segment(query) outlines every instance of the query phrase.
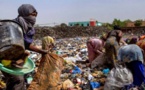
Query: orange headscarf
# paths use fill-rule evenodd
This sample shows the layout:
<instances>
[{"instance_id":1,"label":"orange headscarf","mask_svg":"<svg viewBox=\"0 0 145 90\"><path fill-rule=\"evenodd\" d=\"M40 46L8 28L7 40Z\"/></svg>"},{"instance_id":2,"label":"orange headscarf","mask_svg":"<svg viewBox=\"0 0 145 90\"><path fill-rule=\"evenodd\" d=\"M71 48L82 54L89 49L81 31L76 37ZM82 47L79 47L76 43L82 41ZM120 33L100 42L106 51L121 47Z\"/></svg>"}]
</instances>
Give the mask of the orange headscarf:
<instances>
[{"instance_id":1,"label":"orange headscarf","mask_svg":"<svg viewBox=\"0 0 145 90\"><path fill-rule=\"evenodd\" d=\"M145 35L141 35L143 36L140 36L139 40L141 40L145 39Z\"/></svg>"}]
</instances>

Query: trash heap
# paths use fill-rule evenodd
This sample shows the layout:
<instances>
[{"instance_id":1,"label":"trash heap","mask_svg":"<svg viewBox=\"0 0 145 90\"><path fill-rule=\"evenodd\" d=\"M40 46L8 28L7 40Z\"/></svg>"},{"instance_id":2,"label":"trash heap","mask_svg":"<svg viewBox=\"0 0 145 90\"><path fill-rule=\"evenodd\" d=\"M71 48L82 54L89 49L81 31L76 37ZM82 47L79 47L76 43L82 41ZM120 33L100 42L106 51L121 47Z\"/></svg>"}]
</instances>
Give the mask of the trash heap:
<instances>
[{"instance_id":1,"label":"trash heap","mask_svg":"<svg viewBox=\"0 0 145 90\"><path fill-rule=\"evenodd\" d=\"M100 90L103 89L104 84L105 84L106 77L107 73L108 75L109 69L105 69L101 70L102 69L98 70L100 69L92 69L88 67L84 64L80 63L76 63L74 64L73 62L73 64L69 62L69 64L67 61L67 63L63 71L62 70L61 79L63 83L63 85L62 89L64 90L68 89L75 90L92 90L96 89Z\"/></svg>"},{"instance_id":2,"label":"trash heap","mask_svg":"<svg viewBox=\"0 0 145 90\"><path fill-rule=\"evenodd\" d=\"M101 26L92 27L90 26L86 27L80 26L71 26L71 27L66 25L64 26L59 25L61 26L56 26L52 27L44 26L45 27L37 26L35 28L36 30L35 39L38 39L42 37L50 35L51 36L57 38L74 38L78 36L83 37L96 36L96 34L99 35L103 34L101 33L106 33L110 31L107 27ZM123 30L121 31L123 31L125 36L127 36L133 34L138 35L136 36L143 35L145 32L145 31L144 27L140 28L130 28L130 29L125 27L121 29Z\"/></svg>"},{"instance_id":3,"label":"trash heap","mask_svg":"<svg viewBox=\"0 0 145 90\"><path fill-rule=\"evenodd\" d=\"M62 26L48 27L44 26L46 27L35 27L36 30L35 39L39 39L45 36L48 36L49 35L53 37L61 39L59 38L74 38L78 36L83 37L95 36L97 35L95 34L100 35L105 32L106 33L110 31L111 30L109 30L105 27L97 27L99 26L95 27L88 27L76 26L72 27L66 26Z\"/></svg>"},{"instance_id":4,"label":"trash heap","mask_svg":"<svg viewBox=\"0 0 145 90\"><path fill-rule=\"evenodd\" d=\"M57 53L59 55L64 57L65 62L65 66L60 77L61 77L62 86L62 90L67 90L65 89L74 90L102 90L105 83L106 77L110 70L107 68L97 68L93 69L88 66L89 63L87 62L88 58L86 42L88 38L89 37L79 37L75 38L71 38L59 39L56 40L56 44L55 53Z\"/></svg>"}]
</instances>

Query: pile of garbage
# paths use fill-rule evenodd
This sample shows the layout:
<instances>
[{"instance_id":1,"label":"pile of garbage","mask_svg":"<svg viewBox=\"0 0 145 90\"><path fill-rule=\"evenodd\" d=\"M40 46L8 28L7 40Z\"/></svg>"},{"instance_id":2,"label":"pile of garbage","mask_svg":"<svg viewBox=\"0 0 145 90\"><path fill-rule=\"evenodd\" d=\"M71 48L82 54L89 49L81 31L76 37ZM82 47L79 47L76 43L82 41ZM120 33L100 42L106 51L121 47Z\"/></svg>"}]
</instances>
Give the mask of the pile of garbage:
<instances>
[{"instance_id":1,"label":"pile of garbage","mask_svg":"<svg viewBox=\"0 0 145 90\"><path fill-rule=\"evenodd\" d=\"M79 36L80 37L84 37L95 36L97 35L95 34L100 35L105 32L105 33L111 31L109 30L105 27L87 27L77 26L71 27L67 26L63 27L61 26L58 26L54 27L35 27L36 30L35 39L38 39L45 36L49 36L47 35L57 38L61 39L59 38L74 38Z\"/></svg>"},{"instance_id":2,"label":"pile of garbage","mask_svg":"<svg viewBox=\"0 0 145 90\"><path fill-rule=\"evenodd\" d=\"M96 89L100 90L104 88L103 87L105 83L106 77L109 72L109 69L107 68L102 70L100 69L101 70L96 69L92 69L88 67L84 64L80 63L74 63L76 64L68 62L67 63L63 71L62 70L61 79L63 83L64 87L61 88L64 90L66 90L66 88L68 89L83 90L92 90ZM66 83L67 85L64 84Z\"/></svg>"},{"instance_id":3,"label":"pile of garbage","mask_svg":"<svg viewBox=\"0 0 145 90\"><path fill-rule=\"evenodd\" d=\"M78 38L74 38L60 39L56 40L56 52L58 55L62 55L66 54L68 55L64 57L65 63L66 63L61 75L61 82L63 83L62 90L70 89L71 90L99 90L103 89L104 84L105 84L106 77L110 70L107 68L105 68L93 69L88 66L88 61L87 63L88 57L86 42L88 38L86 37L76 37Z\"/></svg>"}]
</instances>

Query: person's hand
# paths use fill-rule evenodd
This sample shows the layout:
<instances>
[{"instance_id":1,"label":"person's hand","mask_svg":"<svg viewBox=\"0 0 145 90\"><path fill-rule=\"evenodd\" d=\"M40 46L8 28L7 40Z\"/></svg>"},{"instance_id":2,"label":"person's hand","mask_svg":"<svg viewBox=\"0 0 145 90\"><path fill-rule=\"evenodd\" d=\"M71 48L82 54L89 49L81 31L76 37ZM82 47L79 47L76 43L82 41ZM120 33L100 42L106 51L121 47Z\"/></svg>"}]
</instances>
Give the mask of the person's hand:
<instances>
[{"instance_id":1,"label":"person's hand","mask_svg":"<svg viewBox=\"0 0 145 90\"><path fill-rule=\"evenodd\" d=\"M102 50L97 50L95 51L99 54L103 54Z\"/></svg>"}]
</instances>

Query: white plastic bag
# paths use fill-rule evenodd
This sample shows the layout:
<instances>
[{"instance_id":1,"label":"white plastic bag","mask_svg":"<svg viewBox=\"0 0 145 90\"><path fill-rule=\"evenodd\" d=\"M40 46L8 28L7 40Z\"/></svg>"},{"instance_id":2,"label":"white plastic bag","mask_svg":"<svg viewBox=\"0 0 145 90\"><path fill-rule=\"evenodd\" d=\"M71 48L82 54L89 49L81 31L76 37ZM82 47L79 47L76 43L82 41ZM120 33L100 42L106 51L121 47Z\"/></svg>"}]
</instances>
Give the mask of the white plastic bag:
<instances>
[{"instance_id":1,"label":"white plastic bag","mask_svg":"<svg viewBox=\"0 0 145 90\"><path fill-rule=\"evenodd\" d=\"M121 66L123 65L119 65L117 66L111 70L107 77L106 82L104 88L104 90L112 90L114 88L120 88L125 86L126 85L132 84L133 80L133 77L131 71L125 67Z\"/></svg>"}]
</instances>

